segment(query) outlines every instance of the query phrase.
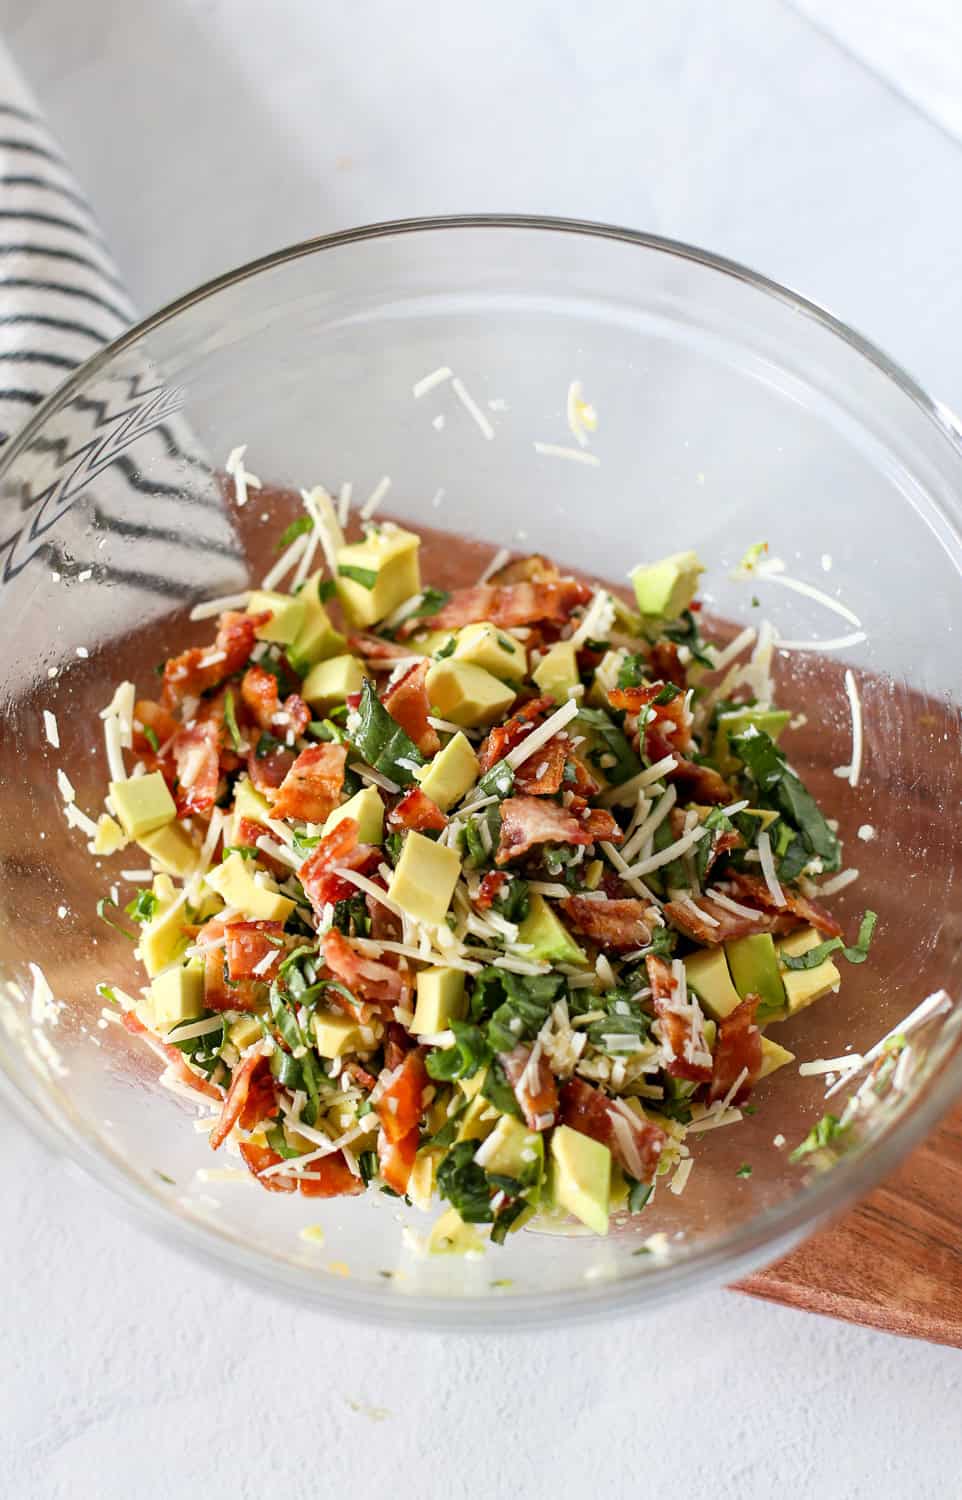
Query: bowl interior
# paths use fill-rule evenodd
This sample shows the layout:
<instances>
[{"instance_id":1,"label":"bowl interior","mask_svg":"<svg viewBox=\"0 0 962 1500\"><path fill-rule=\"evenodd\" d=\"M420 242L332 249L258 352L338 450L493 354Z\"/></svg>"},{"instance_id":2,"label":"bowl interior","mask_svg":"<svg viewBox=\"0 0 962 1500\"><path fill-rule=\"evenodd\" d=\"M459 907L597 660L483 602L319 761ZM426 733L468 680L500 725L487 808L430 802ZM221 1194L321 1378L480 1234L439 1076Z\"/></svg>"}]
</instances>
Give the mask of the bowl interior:
<instances>
[{"instance_id":1,"label":"bowl interior","mask_svg":"<svg viewBox=\"0 0 962 1500\"><path fill-rule=\"evenodd\" d=\"M876 1175L946 1103L959 1078L957 1015L947 1009L919 1054L913 1079L826 1180L812 1181L786 1155L824 1111L824 1081L787 1068L757 1088L753 1116L696 1141L696 1167L682 1197L660 1190L647 1211L603 1240L526 1231L476 1260L425 1259L417 1250L428 1221L382 1196L320 1204L260 1193L232 1158L213 1159L189 1103L157 1085L157 1059L101 1015L98 980L134 981L129 945L96 918L96 901L139 859L92 860L82 831L66 827L57 770L67 773L82 811L97 817L107 777L99 712L125 675L148 687L156 661L213 633L185 617L197 599L240 591L266 572L302 485L352 483L356 502L390 475L389 513L432 533L426 577L482 568L498 548L545 552L576 570L620 584L634 562L694 546L707 564L704 606L720 622L772 623L788 646L775 654L782 701L805 718L786 738L792 762L840 825L846 864L860 875L837 899L852 936L866 906L881 918L870 962L845 969L842 990L781 1027L777 1037L803 1060L866 1050L935 989L957 993L960 970L958 616L960 451L950 431L908 382L806 305L710 258L639 237L549 225L466 222L328 241L226 281L157 320L79 374L5 457L0 476L4 536L1 779L0 969L6 982L0 1042L6 1092L131 1201L199 1245L297 1290L390 1317L445 1307L473 1319L572 1309L626 1294L651 1297L706 1273L729 1274L767 1255ZM590 465L536 452L535 442L575 447L565 416L568 383L577 378L600 415ZM730 572L758 540L847 614L779 580L735 581ZM226 502L217 471L239 443L264 484L242 511ZM864 758L858 787L834 772L851 760L852 720L844 669L855 674L864 720ZM441 365L454 370L494 431L490 441L448 381L418 400L413 384ZM29 964L39 964L61 1009L44 1017ZM45 739L43 709L56 713L60 749ZM443 535L476 541L467 561ZM309 1223L323 1226L324 1245L299 1237Z\"/></svg>"}]
</instances>

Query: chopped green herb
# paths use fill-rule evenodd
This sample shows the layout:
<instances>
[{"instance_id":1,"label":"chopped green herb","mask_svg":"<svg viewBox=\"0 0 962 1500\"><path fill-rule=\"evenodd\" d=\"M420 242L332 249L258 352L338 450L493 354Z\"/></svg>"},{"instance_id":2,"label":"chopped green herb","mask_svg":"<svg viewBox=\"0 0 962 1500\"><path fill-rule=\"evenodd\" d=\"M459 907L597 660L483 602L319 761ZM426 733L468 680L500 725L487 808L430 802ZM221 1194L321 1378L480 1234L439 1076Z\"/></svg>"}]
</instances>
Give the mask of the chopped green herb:
<instances>
[{"instance_id":1,"label":"chopped green herb","mask_svg":"<svg viewBox=\"0 0 962 1500\"><path fill-rule=\"evenodd\" d=\"M155 1175L167 1185L176 1185L175 1179L158 1169L154 1169Z\"/></svg>"},{"instance_id":2,"label":"chopped green herb","mask_svg":"<svg viewBox=\"0 0 962 1500\"><path fill-rule=\"evenodd\" d=\"M613 785L619 785L638 773L642 767L639 759L622 730L604 709L581 708L572 722L571 734L584 734L590 743L586 758L601 769L606 780ZM614 763L600 767L601 758L614 757Z\"/></svg>"},{"instance_id":3,"label":"chopped green herb","mask_svg":"<svg viewBox=\"0 0 962 1500\"><path fill-rule=\"evenodd\" d=\"M338 569L338 575L355 582L369 591L373 590L377 583L378 573L374 570L347 564L339 564Z\"/></svg>"},{"instance_id":4,"label":"chopped green herb","mask_svg":"<svg viewBox=\"0 0 962 1500\"><path fill-rule=\"evenodd\" d=\"M439 660L446 659L453 655L457 644L456 636L451 635L443 644L439 649L434 652L434 659Z\"/></svg>"},{"instance_id":5,"label":"chopped green herb","mask_svg":"<svg viewBox=\"0 0 962 1500\"><path fill-rule=\"evenodd\" d=\"M238 854L242 858L248 860L257 860L260 856L260 852L257 848L246 845L224 845L222 853L222 862L232 854Z\"/></svg>"},{"instance_id":6,"label":"chopped green herb","mask_svg":"<svg viewBox=\"0 0 962 1500\"><path fill-rule=\"evenodd\" d=\"M524 921L528 914L530 903L530 898L528 882L517 876L511 876L506 886L496 893L492 901L493 909L508 921L518 924Z\"/></svg>"},{"instance_id":7,"label":"chopped green herb","mask_svg":"<svg viewBox=\"0 0 962 1500\"><path fill-rule=\"evenodd\" d=\"M225 694L224 705L224 719L230 734L234 751L239 753L244 745L237 722L235 710L233 691L229 689Z\"/></svg>"},{"instance_id":8,"label":"chopped green herb","mask_svg":"<svg viewBox=\"0 0 962 1500\"><path fill-rule=\"evenodd\" d=\"M262 759L279 749L286 748L281 740L267 732L263 732L259 738L255 750L255 758Z\"/></svg>"},{"instance_id":9,"label":"chopped green herb","mask_svg":"<svg viewBox=\"0 0 962 1500\"><path fill-rule=\"evenodd\" d=\"M223 1016L215 1016L215 1012L206 1012L202 1019L209 1020L216 1019L219 1023L217 1029L199 1036L190 1037L182 1041L178 1040L177 1033L181 1026L194 1023L190 1022L180 1023L168 1032L166 1040L176 1046L194 1067L198 1068L205 1076L210 1077L218 1063L227 1038L227 1028Z\"/></svg>"},{"instance_id":10,"label":"chopped green herb","mask_svg":"<svg viewBox=\"0 0 962 1500\"><path fill-rule=\"evenodd\" d=\"M753 1167L747 1163L742 1163L737 1169L735 1173L736 1178L745 1179L752 1177Z\"/></svg>"},{"instance_id":11,"label":"chopped green herb","mask_svg":"<svg viewBox=\"0 0 962 1500\"><path fill-rule=\"evenodd\" d=\"M858 964L864 962L868 953L877 920L877 914L867 909L861 920L857 942L852 946L846 946L840 937L829 938L796 958L782 954L782 962L786 969L797 971L809 970L819 966L833 952L840 951L849 963Z\"/></svg>"},{"instance_id":12,"label":"chopped green herb","mask_svg":"<svg viewBox=\"0 0 962 1500\"><path fill-rule=\"evenodd\" d=\"M367 764L402 785L410 785L415 782L414 769L424 764L424 758L417 747L380 701L370 680L366 678L362 685L357 726L352 734L351 741Z\"/></svg>"},{"instance_id":13,"label":"chopped green herb","mask_svg":"<svg viewBox=\"0 0 962 1500\"><path fill-rule=\"evenodd\" d=\"M103 897L98 900L96 908L97 914L107 925L113 928L131 941L137 941L137 935L128 931L107 915L107 907L112 908L117 911L121 910L114 901L107 897Z\"/></svg>"},{"instance_id":14,"label":"chopped green herb","mask_svg":"<svg viewBox=\"0 0 962 1500\"><path fill-rule=\"evenodd\" d=\"M483 774L478 783L478 791L484 796L496 796L501 800L510 796L514 788L514 770L507 761L502 759L497 762Z\"/></svg>"},{"instance_id":15,"label":"chopped green herb","mask_svg":"<svg viewBox=\"0 0 962 1500\"><path fill-rule=\"evenodd\" d=\"M640 686L644 680L646 669L646 660L639 654L628 653L623 659L618 670L617 683L618 688L626 688Z\"/></svg>"},{"instance_id":16,"label":"chopped green herb","mask_svg":"<svg viewBox=\"0 0 962 1500\"><path fill-rule=\"evenodd\" d=\"M628 1185L628 1206L629 1212L634 1213L640 1212L650 1201L654 1191L654 1184L641 1182L626 1173L625 1177Z\"/></svg>"},{"instance_id":17,"label":"chopped green herb","mask_svg":"<svg viewBox=\"0 0 962 1500\"><path fill-rule=\"evenodd\" d=\"M478 1070L490 1061L491 1049L483 1031L479 1026L468 1022L452 1020L449 1026L455 1037L454 1045L444 1049L436 1049L428 1053L425 1066L430 1077L437 1081L472 1078Z\"/></svg>"},{"instance_id":18,"label":"chopped green herb","mask_svg":"<svg viewBox=\"0 0 962 1500\"><path fill-rule=\"evenodd\" d=\"M465 1141L453 1146L437 1169L438 1191L456 1210L465 1223L490 1223L494 1217L490 1204L491 1195L487 1175L473 1160L477 1145L476 1141Z\"/></svg>"},{"instance_id":19,"label":"chopped green herb","mask_svg":"<svg viewBox=\"0 0 962 1500\"><path fill-rule=\"evenodd\" d=\"M159 750L159 740L153 728L149 726L143 726L143 734L148 741L155 753Z\"/></svg>"},{"instance_id":20,"label":"chopped green herb","mask_svg":"<svg viewBox=\"0 0 962 1500\"><path fill-rule=\"evenodd\" d=\"M319 599L322 604L328 603L336 594L336 585L332 579L319 580L318 589Z\"/></svg>"},{"instance_id":21,"label":"chopped green herb","mask_svg":"<svg viewBox=\"0 0 962 1500\"><path fill-rule=\"evenodd\" d=\"M789 1160L794 1163L829 1146L843 1132L839 1118L830 1112L821 1118L795 1150L791 1153Z\"/></svg>"},{"instance_id":22,"label":"chopped green herb","mask_svg":"<svg viewBox=\"0 0 962 1500\"><path fill-rule=\"evenodd\" d=\"M449 600L450 594L446 591L431 587L423 590L420 602L412 611L404 616L405 623L421 618L435 616Z\"/></svg>"},{"instance_id":23,"label":"chopped green herb","mask_svg":"<svg viewBox=\"0 0 962 1500\"><path fill-rule=\"evenodd\" d=\"M313 528L314 522L309 515L303 514L292 521L281 534L276 547L278 553L282 552L288 547L300 536L304 535Z\"/></svg>"},{"instance_id":24,"label":"chopped green herb","mask_svg":"<svg viewBox=\"0 0 962 1500\"><path fill-rule=\"evenodd\" d=\"M744 733L733 737L730 742L733 754L742 762L756 793L753 802L758 807L775 810L794 829L810 854L821 858L826 871L838 870L841 862L841 847L839 841L828 825L816 802L795 772L791 770L784 755L767 733L753 727Z\"/></svg>"},{"instance_id":25,"label":"chopped green herb","mask_svg":"<svg viewBox=\"0 0 962 1500\"><path fill-rule=\"evenodd\" d=\"M124 908L125 913L139 923L143 924L152 920L159 904L158 897L148 888L140 888L136 895Z\"/></svg>"},{"instance_id":26,"label":"chopped green herb","mask_svg":"<svg viewBox=\"0 0 962 1500\"><path fill-rule=\"evenodd\" d=\"M709 668L713 668L713 661L706 648L707 644L701 635L695 616L691 610L685 610L678 620L664 626L662 632L665 637L677 645L687 646L694 660Z\"/></svg>"}]
</instances>

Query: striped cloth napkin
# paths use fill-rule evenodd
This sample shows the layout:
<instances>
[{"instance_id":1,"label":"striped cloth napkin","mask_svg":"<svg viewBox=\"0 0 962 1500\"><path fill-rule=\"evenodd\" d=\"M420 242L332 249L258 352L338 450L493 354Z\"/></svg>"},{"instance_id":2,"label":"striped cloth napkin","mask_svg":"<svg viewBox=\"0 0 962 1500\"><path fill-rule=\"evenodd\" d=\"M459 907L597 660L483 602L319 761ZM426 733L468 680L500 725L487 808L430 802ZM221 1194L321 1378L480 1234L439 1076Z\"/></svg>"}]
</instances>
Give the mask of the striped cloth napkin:
<instances>
[{"instance_id":1,"label":"striped cloth napkin","mask_svg":"<svg viewBox=\"0 0 962 1500\"><path fill-rule=\"evenodd\" d=\"M137 347L129 350L53 415L28 445L29 477L0 485L0 603L25 631L49 632L50 583L65 590L54 595L59 647L66 655L86 653L196 598L242 590L247 578L242 549L224 501L214 461L204 452L180 411L185 397ZM71 372L133 322L135 314L96 219L13 62L0 44L0 443L5 444ZM92 580L111 587L88 588L80 610L71 585ZM22 679L29 680L28 653L23 653Z\"/></svg>"}]
</instances>

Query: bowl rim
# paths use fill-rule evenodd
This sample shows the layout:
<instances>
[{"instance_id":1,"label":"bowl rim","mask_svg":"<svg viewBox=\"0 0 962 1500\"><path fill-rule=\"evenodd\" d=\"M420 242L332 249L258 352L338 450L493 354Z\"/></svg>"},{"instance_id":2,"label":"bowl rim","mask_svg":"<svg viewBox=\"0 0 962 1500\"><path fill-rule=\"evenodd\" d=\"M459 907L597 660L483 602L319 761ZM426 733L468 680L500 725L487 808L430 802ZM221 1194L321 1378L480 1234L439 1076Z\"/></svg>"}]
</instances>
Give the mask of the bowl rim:
<instances>
[{"instance_id":1,"label":"bowl rim","mask_svg":"<svg viewBox=\"0 0 962 1500\"><path fill-rule=\"evenodd\" d=\"M828 1218L838 1214L871 1189L898 1164L949 1109L962 1090L962 1053L942 1063L925 1094L872 1145L801 1185L797 1194L677 1261L650 1265L640 1275L557 1292L483 1296L400 1295L386 1284L385 1291L267 1257L195 1221L171 1214L152 1192L146 1192L108 1156L61 1132L0 1066L0 1094L36 1134L113 1194L122 1198L144 1224L167 1243L189 1246L209 1263L240 1273L251 1283L337 1313L383 1324L450 1330L452 1326L489 1331L580 1321L663 1303L689 1289L744 1274L779 1257ZM367 224L305 239L242 264L198 285L139 321L83 362L40 404L0 453L0 483L56 410L121 353L185 311L224 290L292 261L370 240L451 230L520 230L618 241L700 266L733 279L815 321L875 367L921 410L962 461L962 426L946 406L931 397L899 363L819 303L738 262L678 240L595 221L539 215L487 213L418 217Z\"/></svg>"}]
</instances>

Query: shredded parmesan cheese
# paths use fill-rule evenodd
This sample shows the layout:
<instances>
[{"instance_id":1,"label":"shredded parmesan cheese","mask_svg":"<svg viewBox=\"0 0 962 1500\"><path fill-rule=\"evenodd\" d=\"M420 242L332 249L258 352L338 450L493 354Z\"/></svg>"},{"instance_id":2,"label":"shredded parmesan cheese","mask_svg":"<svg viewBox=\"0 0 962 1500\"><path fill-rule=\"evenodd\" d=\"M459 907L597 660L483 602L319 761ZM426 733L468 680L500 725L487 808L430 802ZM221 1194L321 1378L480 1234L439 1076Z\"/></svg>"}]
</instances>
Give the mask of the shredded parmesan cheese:
<instances>
[{"instance_id":1,"label":"shredded parmesan cheese","mask_svg":"<svg viewBox=\"0 0 962 1500\"><path fill-rule=\"evenodd\" d=\"M534 441L533 446L538 454L557 458L594 467L600 467L601 460L595 454L576 448L571 448L560 445Z\"/></svg>"},{"instance_id":2,"label":"shredded parmesan cheese","mask_svg":"<svg viewBox=\"0 0 962 1500\"><path fill-rule=\"evenodd\" d=\"M43 720L45 736L49 744L56 749L60 748L59 726L55 714L48 710L43 710Z\"/></svg>"},{"instance_id":3,"label":"shredded parmesan cheese","mask_svg":"<svg viewBox=\"0 0 962 1500\"><path fill-rule=\"evenodd\" d=\"M263 484L259 478L244 467L244 459L248 446L244 444L231 450L225 464L225 472L234 479L235 496L238 507L243 508L249 500L248 488L261 489Z\"/></svg>"},{"instance_id":4,"label":"shredded parmesan cheese","mask_svg":"<svg viewBox=\"0 0 962 1500\"><path fill-rule=\"evenodd\" d=\"M758 834L758 849L760 856L762 874L769 892L776 906L785 907L785 898L776 873L769 834L766 829Z\"/></svg>"},{"instance_id":5,"label":"shredded parmesan cheese","mask_svg":"<svg viewBox=\"0 0 962 1500\"><path fill-rule=\"evenodd\" d=\"M852 734L852 750L850 762L847 766L836 767L834 772L835 776L847 778L850 786L854 789L858 785L861 768L863 749L863 734L861 702L854 676L850 669L846 669L844 676L845 686L850 709Z\"/></svg>"},{"instance_id":6,"label":"shredded parmesan cheese","mask_svg":"<svg viewBox=\"0 0 962 1500\"><path fill-rule=\"evenodd\" d=\"M189 619L194 622L200 621L215 617L228 610L242 610L246 608L250 598L250 590L220 597L199 603L192 608L189 614Z\"/></svg>"},{"instance_id":7,"label":"shredded parmesan cheese","mask_svg":"<svg viewBox=\"0 0 962 1500\"><path fill-rule=\"evenodd\" d=\"M467 390L461 380L457 377L452 377L452 386L458 399L467 412L471 415L485 438L490 441L495 437L494 429L488 418Z\"/></svg>"},{"instance_id":8,"label":"shredded parmesan cheese","mask_svg":"<svg viewBox=\"0 0 962 1500\"><path fill-rule=\"evenodd\" d=\"M420 399L445 382L452 379L453 372L448 366L441 366L419 380L412 386L412 393L415 399Z\"/></svg>"},{"instance_id":9,"label":"shredded parmesan cheese","mask_svg":"<svg viewBox=\"0 0 962 1500\"><path fill-rule=\"evenodd\" d=\"M545 744L578 713L578 706L575 701L569 700L550 715L548 719L534 730L505 757L506 763L516 770L520 765Z\"/></svg>"},{"instance_id":10,"label":"shredded parmesan cheese","mask_svg":"<svg viewBox=\"0 0 962 1500\"><path fill-rule=\"evenodd\" d=\"M390 476L384 475L375 487L370 496L361 508L360 515L362 521L370 520L390 490L392 482Z\"/></svg>"}]
</instances>

